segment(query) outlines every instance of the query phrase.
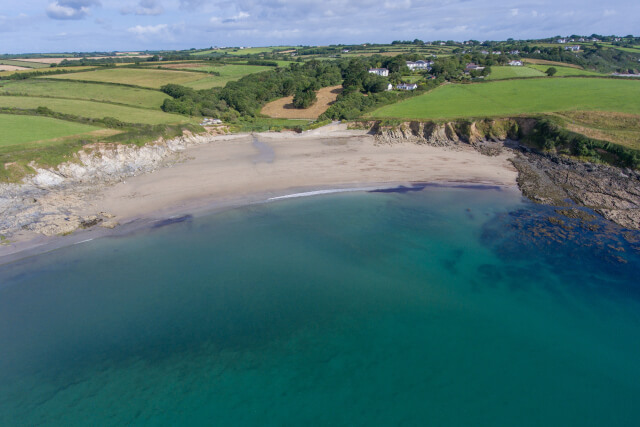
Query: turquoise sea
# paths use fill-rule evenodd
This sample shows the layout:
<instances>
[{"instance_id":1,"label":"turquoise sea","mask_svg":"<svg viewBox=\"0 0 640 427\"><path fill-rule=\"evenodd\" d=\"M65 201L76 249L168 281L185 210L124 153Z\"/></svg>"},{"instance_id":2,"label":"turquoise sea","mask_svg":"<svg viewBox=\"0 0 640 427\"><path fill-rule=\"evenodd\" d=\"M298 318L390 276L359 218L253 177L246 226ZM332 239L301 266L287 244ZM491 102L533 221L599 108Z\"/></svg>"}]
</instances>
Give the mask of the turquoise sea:
<instances>
[{"instance_id":1,"label":"turquoise sea","mask_svg":"<svg viewBox=\"0 0 640 427\"><path fill-rule=\"evenodd\" d=\"M160 223L125 236L102 238L0 266L0 426L72 425L367 426L423 425L504 426L640 426L640 233L624 231L601 220L559 219L553 208L530 204L514 191L472 186L428 186L390 191L343 193L278 201Z\"/></svg>"}]
</instances>

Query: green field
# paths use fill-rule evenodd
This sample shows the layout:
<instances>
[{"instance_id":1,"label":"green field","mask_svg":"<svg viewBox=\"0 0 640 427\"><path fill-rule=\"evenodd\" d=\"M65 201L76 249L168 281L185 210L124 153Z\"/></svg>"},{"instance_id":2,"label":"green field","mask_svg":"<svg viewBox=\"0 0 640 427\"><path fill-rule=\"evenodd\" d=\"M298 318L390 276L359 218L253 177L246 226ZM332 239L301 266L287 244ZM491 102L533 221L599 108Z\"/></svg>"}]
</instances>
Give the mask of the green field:
<instances>
[{"instance_id":1,"label":"green field","mask_svg":"<svg viewBox=\"0 0 640 427\"><path fill-rule=\"evenodd\" d=\"M32 96L80 99L125 104L140 107L158 109L169 96L159 91L94 83L87 83L64 80L42 79L29 79L14 81L0 82L0 94L8 93Z\"/></svg>"},{"instance_id":2,"label":"green field","mask_svg":"<svg viewBox=\"0 0 640 427\"><path fill-rule=\"evenodd\" d=\"M376 118L428 119L448 119L474 117L490 117L577 110L622 112L640 114L640 81L631 81L601 78L563 78L561 79L533 79L511 80L472 84L451 84L442 86L428 93L391 105L380 108L369 115Z\"/></svg>"},{"instance_id":3,"label":"green field","mask_svg":"<svg viewBox=\"0 0 640 427\"><path fill-rule=\"evenodd\" d=\"M0 147L12 146L32 142L91 132L102 128L45 117L4 114L0 114L0 142Z\"/></svg>"},{"instance_id":4,"label":"green field","mask_svg":"<svg viewBox=\"0 0 640 427\"><path fill-rule=\"evenodd\" d=\"M193 53L194 56L198 56L207 55L214 53L219 53L223 54L227 53L230 55L246 55L264 53L270 53L276 50L288 50L293 49L293 47L287 46L281 46L277 47L255 47L243 49L229 49L207 50Z\"/></svg>"},{"instance_id":5,"label":"green field","mask_svg":"<svg viewBox=\"0 0 640 427\"><path fill-rule=\"evenodd\" d=\"M38 63L34 62L14 60L10 60L2 59L4 60L0 60L0 64L5 65L10 65L36 69L39 68L48 68L51 66L48 64Z\"/></svg>"},{"instance_id":6,"label":"green field","mask_svg":"<svg viewBox=\"0 0 640 427\"><path fill-rule=\"evenodd\" d=\"M546 74L536 69L530 68L526 66L492 66L490 75L486 77L486 80L498 80L514 78L533 77L542 77L546 75Z\"/></svg>"},{"instance_id":7,"label":"green field","mask_svg":"<svg viewBox=\"0 0 640 427\"><path fill-rule=\"evenodd\" d=\"M53 98L25 97L17 96L0 96L0 107L5 107L23 109L35 109L40 106L46 107L57 112L90 118L99 119L106 117L112 117L125 122L149 124L178 123L186 122L190 121L187 117L146 109L111 104L80 100L73 100Z\"/></svg>"},{"instance_id":8,"label":"green field","mask_svg":"<svg viewBox=\"0 0 640 427\"><path fill-rule=\"evenodd\" d=\"M35 72L40 72L44 73L51 72L58 70L64 70L72 72L78 71L82 71L90 69L95 69L95 66L78 66L76 67L58 67L52 68L48 67L39 69L34 69L11 71L4 71L0 72L0 77L8 76L14 74L30 73Z\"/></svg>"},{"instance_id":9,"label":"green field","mask_svg":"<svg viewBox=\"0 0 640 427\"><path fill-rule=\"evenodd\" d=\"M209 72L212 71L220 73L220 76L209 76L197 81L188 82L183 85L197 89L206 89L214 87L223 87L230 81L238 80L247 75L264 71L273 70L273 67L265 66L243 65L224 65L222 66L206 66L195 68L196 70Z\"/></svg>"},{"instance_id":10,"label":"green field","mask_svg":"<svg viewBox=\"0 0 640 427\"><path fill-rule=\"evenodd\" d=\"M99 82L126 84L152 88L158 88L169 83L182 84L202 79L205 74L181 71L149 69L125 68L107 69L79 73L48 76L46 78L69 80L79 80Z\"/></svg>"},{"instance_id":11,"label":"green field","mask_svg":"<svg viewBox=\"0 0 640 427\"><path fill-rule=\"evenodd\" d=\"M539 65L531 64L526 66L545 73L548 68L552 67L556 68L557 71L555 75L556 77L575 76L603 76L603 74L592 71L585 70L569 67L564 67L552 65Z\"/></svg>"}]
</instances>

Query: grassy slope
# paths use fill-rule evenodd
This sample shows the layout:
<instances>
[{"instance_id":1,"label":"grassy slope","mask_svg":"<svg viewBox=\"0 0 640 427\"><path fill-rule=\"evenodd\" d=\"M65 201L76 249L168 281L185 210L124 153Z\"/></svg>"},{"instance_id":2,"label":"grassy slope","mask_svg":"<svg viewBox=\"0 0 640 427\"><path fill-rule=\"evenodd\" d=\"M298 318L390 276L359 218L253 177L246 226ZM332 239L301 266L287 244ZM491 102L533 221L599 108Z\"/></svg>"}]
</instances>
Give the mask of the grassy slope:
<instances>
[{"instance_id":1,"label":"grassy slope","mask_svg":"<svg viewBox=\"0 0 640 427\"><path fill-rule=\"evenodd\" d=\"M609 79L571 78L546 78L502 81L487 83L446 85L420 96L395 104L383 107L369 115L378 118L435 119L447 119L473 117L489 117L576 110L593 110L622 112L640 114L640 82Z\"/></svg>"},{"instance_id":2,"label":"grassy slope","mask_svg":"<svg viewBox=\"0 0 640 427\"><path fill-rule=\"evenodd\" d=\"M46 78L51 78L69 80L80 80L100 82L118 83L153 88L158 88L169 83L182 84L198 80L206 76L201 73L192 73L185 71L179 71L151 69L117 68L115 69L106 69L79 73L50 76Z\"/></svg>"},{"instance_id":3,"label":"grassy slope","mask_svg":"<svg viewBox=\"0 0 640 427\"><path fill-rule=\"evenodd\" d=\"M134 123L155 124L189 122L189 118L183 116L145 109L95 102L80 100L72 100L52 98L24 97L16 96L0 96L0 107L14 107L20 109L35 109L40 106L47 107L54 111L62 113L97 119L107 117L112 117L125 122Z\"/></svg>"},{"instance_id":4,"label":"grassy slope","mask_svg":"<svg viewBox=\"0 0 640 427\"><path fill-rule=\"evenodd\" d=\"M536 69L531 68L524 66L492 66L490 75L486 77L486 80L497 80L513 78L528 77L541 77L546 75L544 73Z\"/></svg>"},{"instance_id":5,"label":"grassy slope","mask_svg":"<svg viewBox=\"0 0 640 427\"><path fill-rule=\"evenodd\" d=\"M603 74L592 71L584 70L570 67L552 66L557 69L556 77L575 76L602 76ZM546 72L546 70L551 67L547 65L538 65L532 64L527 67L533 68L542 72Z\"/></svg>"},{"instance_id":6,"label":"grassy slope","mask_svg":"<svg viewBox=\"0 0 640 427\"><path fill-rule=\"evenodd\" d=\"M0 142L1 147L13 145L18 145L31 142L90 132L101 129L97 127L45 117L0 114Z\"/></svg>"},{"instance_id":7,"label":"grassy slope","mask_svg":"<svg viewBox=\"0 0 640 427\"><path fill-rule=\"evenodd\" d=\"M40 96L89 100L118 103L141 107L158 109L166 98L170 98L165 94L157 91L111 85L76 82L65 80L41 79L29 79L31 80L10 81L0 85L0 93L22 94L32 96Z\"/></svg>"}]
</instances>

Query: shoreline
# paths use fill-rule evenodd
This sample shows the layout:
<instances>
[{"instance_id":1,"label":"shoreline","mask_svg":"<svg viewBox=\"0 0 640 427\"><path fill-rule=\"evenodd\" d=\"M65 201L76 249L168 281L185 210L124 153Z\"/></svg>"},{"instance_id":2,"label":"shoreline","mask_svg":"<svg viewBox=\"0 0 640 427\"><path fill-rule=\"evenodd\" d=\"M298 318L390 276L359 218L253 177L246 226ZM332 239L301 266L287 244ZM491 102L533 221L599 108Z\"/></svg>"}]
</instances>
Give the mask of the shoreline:
<instances>
[{"instance_id":1,"label":"shoreline","mask_svg":"<svg viewBox=\"0 0 640 427\"><path fill-rule=\"evenodd\" d=\"M47 236L43 235L17 242L9 251L3 251L6 247L0 247L0 267L68 247L89 242L97 239L126 237L141 232L148 231L192 219L250 206L281 202L297 198L318 197L337 194L366 192L393 192L397 189L418 187L420 192L427 187L464 188L475 187L500 191L511 191L523 197L517 185L500 184L487 182L467 181L409 182L370 183L367 187L346 185L340 188L316 187L290 189L276 192L260 193L223 200L193 200L190 204L183 206L175 206L162 212L151 212L147 215L133 218L114 228L100 228L80 229L69 235Z\"/></svg>"},{"instance_id":2,"label":"shoreline","mask_svg":"<svg viewBox=\"0 0 640 427\"><path fill-rule=\"evenodd\" d=\"M365 190L426 183L447 185L472 184L517 188L517 171L510 162L513 152L508 150L497 156L487 156L466 145L439 147L413 142L382 143L364 131L347 130L345 126L336 124L299 134L284 133L235 134L220 136L201 137L195 144L182 146L158 160L158 156L152 158L151 168L112 175L104 174L103 169L112 170L127 161L138 166L138 157L123 157L121 148L106 156L84 160L97 178L91 181L71 180L61 187L49 187L40 199L53 198L54 203L31 206L27 213L44 215L43 223L50 217L63 222L71 215L78 223L80 219L100 218L87 230L77 227L70 233L57 232L48 237L22 227L10 237L11 243L0 245L0 264L54 248L76 244L81 240L117 234L133 227L184 215L201 215L223 209L290 198L297 193L321 194L328 191Z\"/></svg>"}]
</instances>

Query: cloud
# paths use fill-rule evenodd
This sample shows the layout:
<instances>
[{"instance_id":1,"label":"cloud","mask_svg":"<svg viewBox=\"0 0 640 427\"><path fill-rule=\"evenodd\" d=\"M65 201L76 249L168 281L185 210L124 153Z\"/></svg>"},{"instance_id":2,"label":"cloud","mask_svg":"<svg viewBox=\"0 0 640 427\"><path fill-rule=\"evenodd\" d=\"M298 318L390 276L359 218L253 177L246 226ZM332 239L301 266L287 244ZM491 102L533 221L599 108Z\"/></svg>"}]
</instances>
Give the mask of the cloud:
<instances>
[{"instance_id":1,"label":"cloud","mask_svg":"<svg viewBox=\"0 0 640 427\"><path fill-rule=\"evenodd\" d=\"M77 20L85 18L89 14L91 6L100 6L100 0L59 0L49 4L46 10L47 15L52 19L61 20Z\"/></svg>"},{"instance_id":2,"label":"cloud","mask_svg":"<svg viewBox=\"0 0 640 427\"><path fill-rule=\"evenodd\" d=\"M517 8L515 8L510 10L512 16L517 16L519 13L519 9Z\"/></svg>"},{"instance_id":3,"label":"cloud","mask_svg":"<svg viewBox=\"0 0 640 427\"><path fill-rule=\"evenodd\" d=\"M615 10L609 9L605 9L603 13L604 18L605 17L608 17L616 14L617 12Z\"/></svg>"},{"instance_id":4,"label":"cloud","mask_svg":"<svg viewBox=\"0 0 640 427\"><path fill-rule=\"evenodd\" d=\"M137 6L128 6L124 7L120 10L121 14L125 15L129 14L142 15L146 15L155 16L164 13L164 9L161 3L157 0L140 0Z\"/></svg>"},{"instance_id":5,"label":"cloud","mask_svg":"<svg viewBox=\"0 0 640 427\"><path fill-rule=\"evenodd\" d=\"M144 40L160 40L171 41L175 40L175 35L179 34L183 31L185 27L184 23L179 23L170 25L166 24L150 25L143 26L139 25L134 26L127 29L127 32L134 35L139 39Z\"/></svg>"},{"instance_id":6,"label":"cloud","mask_svg":"<svg viewBox=\"0 0 640 427\"><path fill-rule=\"evenodd\" d=\"M180 0L180 9L191 11L194 11L201 8L204 5L205 1L203 0Z\"/></svg>"}]
</instances>

